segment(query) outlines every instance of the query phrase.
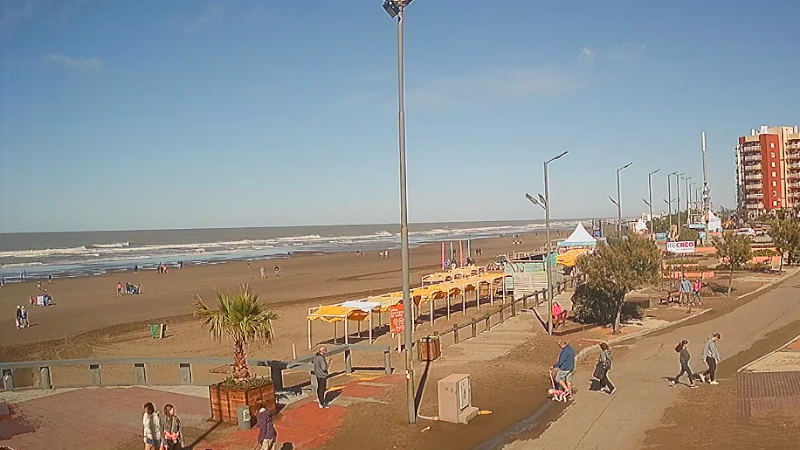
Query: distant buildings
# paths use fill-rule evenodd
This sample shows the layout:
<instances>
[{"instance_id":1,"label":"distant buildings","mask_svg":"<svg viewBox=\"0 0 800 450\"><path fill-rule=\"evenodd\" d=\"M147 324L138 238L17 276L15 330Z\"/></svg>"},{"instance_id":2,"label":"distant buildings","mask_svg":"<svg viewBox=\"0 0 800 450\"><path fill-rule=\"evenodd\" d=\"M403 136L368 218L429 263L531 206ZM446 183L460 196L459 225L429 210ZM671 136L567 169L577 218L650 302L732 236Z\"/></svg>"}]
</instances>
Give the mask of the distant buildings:
<instances>
[{"instance_id":1,"label":"distant buildings","mask_svg":"<svg viewBox=\"0 0 800 450\"><path fill-rule=\"evenodd\" d=\"M800 207L800 133L797 126L783 126L769 127L765 125L751 131L750 135L739 137L736 149L738 207L743 216L752 217L777 209Z\"/></svg>"}]
</instances>

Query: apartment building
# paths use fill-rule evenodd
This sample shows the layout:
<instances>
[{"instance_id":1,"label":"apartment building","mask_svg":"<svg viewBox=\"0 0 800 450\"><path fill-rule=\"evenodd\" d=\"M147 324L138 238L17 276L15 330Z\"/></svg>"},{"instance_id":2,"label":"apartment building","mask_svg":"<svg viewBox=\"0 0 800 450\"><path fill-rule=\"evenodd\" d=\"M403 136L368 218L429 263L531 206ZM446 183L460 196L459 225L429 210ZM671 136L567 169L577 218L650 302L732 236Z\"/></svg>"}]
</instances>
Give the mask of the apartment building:
<instances>
[{"instance_id":1,"label":"apartment building","mask_svg":"<svg viewBox=\"0 0 800 450\"><path fill-rule=\"evenodd\" d=\"M757 129L752 129L750 135L739 137L736 149L738 207L744 215L752 217L777 209L800 207L800 132L797 126L782 126L770 127L765 125Z\"/></svg>"}]
</instances>

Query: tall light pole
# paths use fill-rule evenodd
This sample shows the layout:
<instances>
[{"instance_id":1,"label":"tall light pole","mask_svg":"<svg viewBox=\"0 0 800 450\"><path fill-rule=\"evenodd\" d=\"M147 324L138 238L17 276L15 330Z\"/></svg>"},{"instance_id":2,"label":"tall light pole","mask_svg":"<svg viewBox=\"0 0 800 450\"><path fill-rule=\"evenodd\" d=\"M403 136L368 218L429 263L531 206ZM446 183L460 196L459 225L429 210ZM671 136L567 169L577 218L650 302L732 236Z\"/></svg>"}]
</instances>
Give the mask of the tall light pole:
<instances>
[{"instance_id":1,"label":"tall light pole","mask_svg":"<svg viewBox=\"0 0 800 450\"><path fill-rule=\"evenodd\" d=\"M623 170L631 166L633 162L630 162L617 169L616 173L617 191L617 197L616 201L618 214L617 230L620 235L622 231L621 216L621 195L620 172Z\"/></svg>"},{"instance_id":2,"label":"tall light pole","mask_svg":"<svg viewBox=\"0 0 800 450\"><path fill-rule=\"evenodd\" d=\"M680 198L680 183L681 179L686 173L678 173L676 176L676 180L677 202L677 224L678 230L681 226L680 210L681 205Z\"/></svg>"},{"instance_id":3,"label":"tall light pole","mask_svg":"<svg viewBox=\"0 0 800 450\"><path fill-rule=\"evenodd\" d=\"M649 225L650 223L650 232L651 238L654 238L653 229L653 210L652 205L653 201L652 196L652 175L660 171L660 168L653 171L648 174L648 187L649 199L648 203L650 216Z\"/></svg>"},{"instance_id":4,"label":"tall light pole","mask_svg":"<svg viewBox=\"0 0 800 450\"><path fill-rule=\"evenodd\" d=\"M404 312L404 329L408 419L409 423L417 423L417 413L415 403L415 387L412 348L413 344L413 329L410 290L408 230L406 183L405 119L404 110L404 68L403 45L403 13L405 8L412 0L384 0L383 7L392 18L397 17L398 78L398 128L400 172L401 234L401 249L402 285Z\"/></svg>"},{"instance_id":5,"label":"tall light pole","mask_svg":"<svg viewBox=\"0 0 800 450\"><path fill-rule=\"evenodd\" d=\"M672 212L671 207L672 203L671 190L671 176L677 175L677 171L667 174L668 180L667 178L668 184L668 197L667 201L668 205L668 216L669 222L668 237L668 241L671 235L672 223Z\"/></svg>"},{"instance_id":6,"label":"tall light pole","mask_svg":"<svg viewBox=\"0 0 800 450\"><path fill-rule=\"evenodd\" d=\"M686 182L686 196L687 218L686 220L687 228L689 228L690 222L690 206L689 202L690 198L690 180L694 178L690 176L685 178Z\"/></svg>"},{"instance_id":7,"label":"tall light pole","mask_svg":"<svg viewBox=\"0 0 800 450\"><path fill-rule=\"evenodd\" d=\"M550 263L551 248L550 235L550 200L549 195L548 164L566 155L569 151L565 151L547 160L543 163L544 181L544 188L545 194L544 198L536 199L529 194L526 194L526 198L535 204L542 206L545 210L546 242L545 268L546 272L547 282L548 318L548 333L552 334L553 330L552 315L552 305L553 301L551 268Z\"/></svg>"}]
</instances>

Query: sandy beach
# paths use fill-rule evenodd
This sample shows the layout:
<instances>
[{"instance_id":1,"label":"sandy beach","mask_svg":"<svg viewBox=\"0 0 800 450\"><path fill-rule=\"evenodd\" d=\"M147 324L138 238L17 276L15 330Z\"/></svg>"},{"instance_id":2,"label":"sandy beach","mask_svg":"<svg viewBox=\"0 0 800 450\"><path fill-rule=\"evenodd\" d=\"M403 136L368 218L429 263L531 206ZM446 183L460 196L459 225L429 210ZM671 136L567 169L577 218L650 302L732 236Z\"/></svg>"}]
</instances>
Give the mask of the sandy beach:
<instances>
[{"instance_id":1,"label":"sandy beach","mask_svg":"<svg viewBox=\"0 0 800 450\"><path fill-rule=\"evenodd\" d=\"M244 261L171 269L164 276L153 271L115 273L89 277L56 280L52 284L42 283L55 302L51 307L30 307L30 328L18 331L13 325L15 307L39 292L35 282L10 284L0 289L0 310L5 311L4 327L0 327L0 360L52 359L97 356L157 356L181 354L227 356L229 351L226 343L214 343L191 317L193 297L197 294L213 304L215 289L233 290L246 283L261 295L262 299L276 310L281 318L275 323L276 343L270 347L252 350L253 357L285 358L292 356L292 343L299 355L307 352L305 315L308 307L401 289L399 251L391 251L388 259L379 258L375 251L362 256L346 253L296 256L277 260L253 260L249 267ZM514 245L512 237L489 238L473 242L473 248L482 248L482 256L476 259L479 264L489 263L499 254L535 249L543 244L543 233L526 234L521 245ZM411 250L412 285L418 285L420 277L439 269L440 245L434 242ZM149 339L146 324L152 322L169 322L169 339L156 341ZM116 281L141 284L143 295L116 295ZM333 337L332 325L315 325L315 336L323 340ZM281 277L276 277L272 268L277 264L281 269ZM259 269L265 267L267 279L260 279Z\"/></svg>"}]
</instances>

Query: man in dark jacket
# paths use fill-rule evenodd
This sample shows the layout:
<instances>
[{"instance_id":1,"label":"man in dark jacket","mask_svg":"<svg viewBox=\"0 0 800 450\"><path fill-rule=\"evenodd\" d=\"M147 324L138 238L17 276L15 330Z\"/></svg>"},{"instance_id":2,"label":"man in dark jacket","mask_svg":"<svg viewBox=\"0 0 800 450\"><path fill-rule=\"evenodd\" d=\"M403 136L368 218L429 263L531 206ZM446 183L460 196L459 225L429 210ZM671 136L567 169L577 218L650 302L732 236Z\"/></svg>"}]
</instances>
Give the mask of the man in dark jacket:
<instances>
[{"instance_id":1,"label":"man in dark jacket","mask_svg":"<svg viewBox=\"0 0 800 450\"><path fill-rule=\"evenodd\" d=\"M275 412L266 408L262 399L258 399L256 405L258 409L257 416L257 426L259 429L257 450L273 450L275 446L277 435L274 425L273 418Z\"/></svg>"},{"instance_id":2,"label":"man in dark jacket","mask_svg":"<svg viewBox=\"0 0 800 450\"><path fill-rule=\"evenodd\" d=\"M328 363L326 357L327 349L324 347L320 347L313 359L314 374L317 382L317 393L319 405L320 408L327 408L329 407L326 402L326 382L329 375L328 370Z\"/></svg>"},{"instance_id":3,"label":"man in dark jacket","mask_svg":"<svg viewBox=\"0 0 800 450\"><path fill-rule=\"evenodd\" d=\"M574 350L566 341L562 340L558 342L561 349L558 361L552 368L558 370L556 376L555 381L563 387L565 391L571 393L572 389L572 373L574 370Z\"/></svg>"}]
</instances>

